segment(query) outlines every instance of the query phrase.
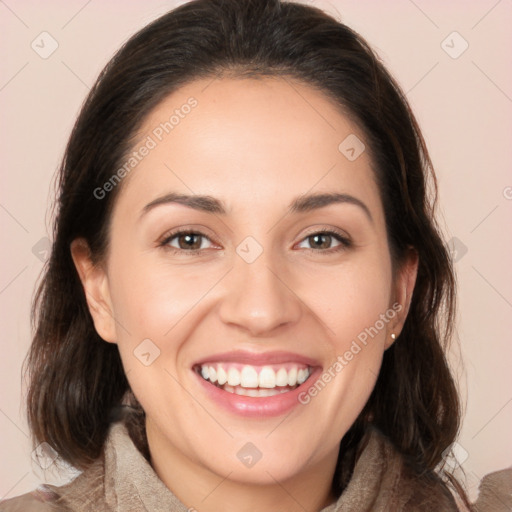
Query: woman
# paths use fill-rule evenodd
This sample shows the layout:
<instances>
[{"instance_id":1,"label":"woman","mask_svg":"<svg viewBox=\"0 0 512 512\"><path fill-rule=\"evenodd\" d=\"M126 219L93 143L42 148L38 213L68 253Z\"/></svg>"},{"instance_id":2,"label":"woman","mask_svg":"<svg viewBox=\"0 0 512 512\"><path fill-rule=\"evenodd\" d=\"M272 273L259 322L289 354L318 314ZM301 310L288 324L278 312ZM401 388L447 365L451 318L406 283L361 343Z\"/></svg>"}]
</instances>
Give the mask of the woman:
<instances>
[{"instance_id":1,"label":"woman","mask_svg":"<svg viewBox=\"0 0 512 512\"><path fill-rule=\"evenodd\" d=\"M435 180L421 132L399 87L360 36L316 8L273 0L196 0L167 13L131 38L104 69L84 105L72 132L60 171L58 212L50 261L34 303L36 330L28 361L31 382L27 411L35 440L56 451L61 459L84 472L64 487L47 487L1 504L0 510L139 510L258 511L463 510L470 505L455 479L443 471L443 456L456 438L460 421L459 399L444 356L455 307L453 268L433 217ZM485 491L474 510L485 507Z\"/></svg>"}]
</instances>

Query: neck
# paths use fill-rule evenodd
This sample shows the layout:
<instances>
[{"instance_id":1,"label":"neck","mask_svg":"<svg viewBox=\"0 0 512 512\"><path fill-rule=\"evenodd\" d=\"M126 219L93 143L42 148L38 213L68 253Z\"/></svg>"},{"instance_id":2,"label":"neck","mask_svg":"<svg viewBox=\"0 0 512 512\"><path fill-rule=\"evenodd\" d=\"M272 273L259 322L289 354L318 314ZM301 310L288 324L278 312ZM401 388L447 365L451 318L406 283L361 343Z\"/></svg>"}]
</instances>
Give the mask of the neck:
<instances>
[{"instance_id":1,"label":"neck","mask_svg":"<svg viewBox=\"0 0 512 512\"><path fill-rule=\"evenodd\" d=\"M213 512L220 510L227 512L265 512L277 510L290 512L319 511L335 502L337 498L332 491L332 479L336 464L338 451L331 453L324 459L285 480L279 481L270 475L267 483L254 483L230 479L231 472L228 468L225 474L219 474L192 460L170 443L158 429L148 423L146 427L151 456L151 465L159 477L175 496L192 511Z\"/></svg>"}]
</instances>

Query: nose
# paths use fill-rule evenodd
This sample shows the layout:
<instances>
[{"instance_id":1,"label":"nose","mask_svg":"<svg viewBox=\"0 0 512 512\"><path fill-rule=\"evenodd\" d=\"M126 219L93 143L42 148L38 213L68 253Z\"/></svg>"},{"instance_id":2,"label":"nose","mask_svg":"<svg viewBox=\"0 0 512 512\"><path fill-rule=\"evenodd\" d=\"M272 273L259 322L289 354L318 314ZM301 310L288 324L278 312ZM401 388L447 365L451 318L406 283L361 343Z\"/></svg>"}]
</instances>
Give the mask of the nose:
<instances>
[{"instance_id":1,"label":"nose","mask_svg":"<svg viewBox=\"0 0 512 512\"><path fill-rule=\"evenodd\" d=\"M269 251L265 251L250 264L236 254L235 258L234 267L226 278L224 295L220 308L220 316L222 321L245 331L252 337L262 336L273 333L278 327L295 324L300 318L303 305L300 299L293 289L293 283L287 282L286 278L289 274L282 268L277 268L277 263Z\"/></svg>"}]
</instances>

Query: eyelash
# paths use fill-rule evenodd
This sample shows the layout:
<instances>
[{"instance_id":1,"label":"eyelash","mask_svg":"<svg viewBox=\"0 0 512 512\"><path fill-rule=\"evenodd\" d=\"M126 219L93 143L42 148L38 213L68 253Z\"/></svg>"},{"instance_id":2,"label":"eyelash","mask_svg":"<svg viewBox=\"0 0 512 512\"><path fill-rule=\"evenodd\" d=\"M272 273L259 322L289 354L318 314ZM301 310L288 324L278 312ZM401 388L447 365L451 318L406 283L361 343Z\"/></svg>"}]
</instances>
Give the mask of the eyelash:
<instances>
[{"instance_id":1,"label":"eyelash","mask_svg":"<svg viewBox=\"0 0 512 512\"><path fill-rule=\"evenodd\" d=\"M158 246L170 251L173 253L184 253L189 256L193 256L198 254L206 249L196 249L188 250L169 246L169 244L173 239L183 235L191 235L203 237L213 243L210 237L201 232L188 229L179 229L166 234L158 244ZM331 228L330 230L320 231L314 231L308 234L300 241L302 242L307 239L316 235L320 235L331 236L341 243L336 247L328 249L305 249L309 252L328 254L338 253L351 247L352 245L352 241L342 233Z\"/></svg>"}]
</instances>

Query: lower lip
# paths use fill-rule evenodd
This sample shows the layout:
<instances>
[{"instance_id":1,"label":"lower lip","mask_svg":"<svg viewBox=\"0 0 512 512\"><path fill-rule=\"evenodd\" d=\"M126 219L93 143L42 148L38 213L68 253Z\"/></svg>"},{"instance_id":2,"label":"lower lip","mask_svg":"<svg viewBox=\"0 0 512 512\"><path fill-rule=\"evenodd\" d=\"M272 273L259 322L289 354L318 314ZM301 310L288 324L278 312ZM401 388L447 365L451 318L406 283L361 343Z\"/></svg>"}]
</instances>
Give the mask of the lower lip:
<instances>
[{"instance_id":1,"label":"lower lip","mask_svg":"<svg viewBox=\"0 0 512 512\"><path fill-rule=\"evenodd\" d=\"M309 388L314 383L321 372L321 367L314 370L307 380L295 389L284 393L280 393L269 397L251 397L239 395L225 391L206 380L194 371L193 372L196 377L200 382L208 397L213 401L226 409L230 412L239 416L250 417L273 417L283 415L290 411L295 407L301 405L298 398L301 393Z\"/></svg>"}]
</instances>

